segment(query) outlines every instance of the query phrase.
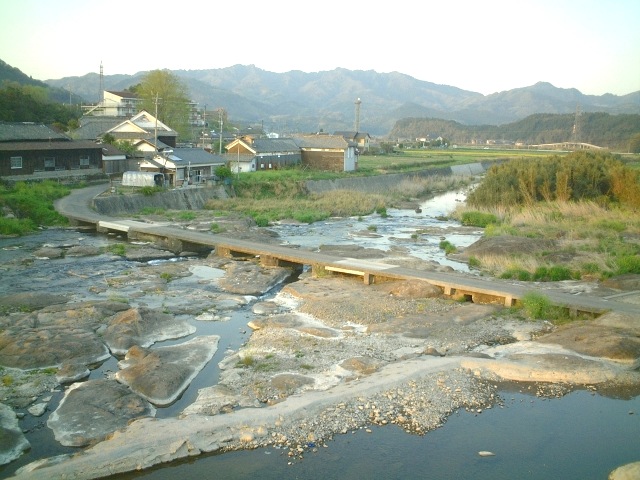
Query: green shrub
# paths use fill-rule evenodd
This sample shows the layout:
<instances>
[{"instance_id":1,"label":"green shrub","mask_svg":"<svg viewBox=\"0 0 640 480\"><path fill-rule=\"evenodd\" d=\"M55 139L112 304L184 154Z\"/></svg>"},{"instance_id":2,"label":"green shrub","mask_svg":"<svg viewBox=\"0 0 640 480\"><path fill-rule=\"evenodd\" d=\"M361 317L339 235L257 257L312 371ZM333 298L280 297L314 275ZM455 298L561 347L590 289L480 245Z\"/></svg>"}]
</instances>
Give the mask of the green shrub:
<instances>
[{"instance_id":1,"label":"green shrub","mask_svg":"<svg viewBox=\"0 0 640 480\"><path fill-rule=\"evenodd\" d=\"M522 304L525 311L530 318L537 319L548 319L554 312L554 308L550 300L542 294L532 291L525 294L522 299Z\"/></svg>"},{"instance_id":2,"label":"green shrub","mask_svg":"<svg viewBox=\"0 0 640 480\"><path fill-rule=\"evenodd\" d=\"M619 257L615 260L617 267L616 273L619 275L626 274L640 274L640 255L624 255Z\"/></svg>"},{"instance_id":3,"label":"green shrub","mask_svg":"<svg viewBox=\"0 0 640 480\"><path fill-rule=\"evenodd\" d=\"M461 221L462 225L468 226L472 226L484 228L491 224L495 224L499 223L497 217L493 214L476 211L468 211L462 213L461 217Z\"/></svg>"},{"instance_id":4,"label":"green shrub","mask_svg":"<svg viewBox=\"0 0 640 480\"><path fill-rule=\"evenodd\" d=\"M546 267L542 266L537 268L533 275L533 280L536 281L546 282L553 281L560 281L574 279L580 275L571 271L570 269L563 266L558 266Z\"/></svg>"},{"instance_id":5,"label":"green shrub","mask_svg":"<svg viewBox=\"0 0 640 480\"><path fill-rule=\"evenodd\" d=\"M500 275L500 278L505 279L516 279L520 281L531 281L532 277L531 273L526 270L518 268L513 268L507 270Z\"/></svg>"},{"instance_id":6,"label":"green shrub","mask_svg":"<svg viewBox=\"0 0 640 480\"><path fill-rule=\"evenodd\" d=\"M439 243L439 247L440 249L445 251L445 254L450 255L448 254L454 253L458 250L457 249L453 244L446 240L444 240Z\"/></svg>"},{"instance_id":7,"label":"green shrub","mask_svg":"<svg viewBox=\"0 0 640 480\"><path fill-rule=\"evenodd\" d=\"M469 258L468 263L469 267L476 268L480 268L481 264L480 260L477 257L473 257L473 256Z\"/></svg>"},{"instance_id":8,"label":"green shrub","mask_svg":"<svg viewBox=\"0 0 640 480\"><path fill-rule=\"evenodd\" d=\"M116 244L112 244L107 247L107 251L115 255L121 256L125 256L126 254L126 248L125 244L121 243L114 243Z\"/></svg>"},{"instance_id":9,"label":"green shrub","mask_svg":"<svg viewBox=\"0 0 640 480\"><path fill-rule=\"evenodd\" d=\"M269 220L267 216L263 215L258 215L260 216L254 217L255 222L258 227L265 227L269 226Z\"/></svg>"},{"instance_id":10,"label":"green shrub","mask_svg":"<svg viewBox=\"0 0 640 480\"><path fill-rule=\"evenodd\" d=\"M222 233L226 230L222 227L217 223L212 223L210 228L212 233Z\"/></svg>"},{"instance_id":11,"label":"green shrub","mask_svg":"<svg viewBox=\"0 0 640 480\"><path fill-rule=\"evenodd\" d=\"M37 229L37 225L30 219L4 218L0 218L0 234L10 236L22 236L31 233Z\"/></svg>"},{"instance_id":12,"label":"green shrub","mask_svg":"<svg viewBox=\"0 0 640 480\"><path fill-rule=\"evenodd\" d=\"M163 191L162 187L152 186L145 186L141 188L141 193L145 196L151 196L155 194L156 193Z\"/></svg>"},{"instance_id":13,"label":"green shrub","mask_svg":"<svg viewBox=\"0 0 640 480\"><path fill-rule=\"evenodd\" d=\"M194 212L190 211L180 211L178 215L179 220L186 221L191 221L195 219L197 215Z\"/></svg>"}]
</instances>

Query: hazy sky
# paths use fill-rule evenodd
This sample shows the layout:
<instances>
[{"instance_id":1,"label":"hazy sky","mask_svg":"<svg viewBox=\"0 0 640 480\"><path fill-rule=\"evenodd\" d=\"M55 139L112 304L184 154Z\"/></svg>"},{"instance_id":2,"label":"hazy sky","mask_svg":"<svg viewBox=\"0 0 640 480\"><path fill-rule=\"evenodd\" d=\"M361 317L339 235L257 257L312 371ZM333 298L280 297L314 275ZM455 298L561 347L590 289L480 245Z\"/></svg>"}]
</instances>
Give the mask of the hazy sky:
<instances>
[{"instance_id":1,"label":"hazy sky","mask_svg":"<svg viewBox=\"0 0 640 480\"><path fill-rule=\"evenodd\" d=\"M156 69L208 69L251 64L271 72L301 71L314 72L339 68L403 73L418 79L487 94L535 84L541 80L562 88L576 88L586 94L626 94L640 90L640 0L451 0L444 2L397 0L381 2L366 0L266 0L224 1L64 0L0 0L0 59L41 81L98 72L102 61L105 75L129 74Z\"/></svg>"}]
</instances>

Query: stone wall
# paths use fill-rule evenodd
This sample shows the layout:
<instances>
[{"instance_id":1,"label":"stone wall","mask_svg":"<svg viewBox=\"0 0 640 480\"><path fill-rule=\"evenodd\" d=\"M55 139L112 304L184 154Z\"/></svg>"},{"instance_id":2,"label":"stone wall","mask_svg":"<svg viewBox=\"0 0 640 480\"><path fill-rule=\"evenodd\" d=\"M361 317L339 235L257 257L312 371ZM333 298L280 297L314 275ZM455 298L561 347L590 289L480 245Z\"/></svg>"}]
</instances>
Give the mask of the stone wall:
<instances>
[{"instance_id":1,"label":"stone wall","mask_svg":"<svg viewBox=\"0 0 640 480\"><path fill-rule=\"evenodd\" d=\"M145 208L160 208L170 210L193 210L202 209L208 200L219 198L229 198L223 186L207 186L205 187L176 189L164 192L159 192L149 195L135 194L131 195L109 194L97 197L93 200L93 206L98 213L105 215L115 215L125 212L136 213Z\"/></svg>"},{"instance_id":2,"label":"stone wall","mask_svg":"<svg viewBox=\"0 0 640 480\"><path fill-rule=\"evenodd\" d=\"M306 183L307 190L311 193L323 193L334 190L352 190L370 193L382 193L387 191L405 179L439 176L458 175L465 176L482 175L486 170L487 166L481 163L468 164L414 172L361 177L352 177L330 180L313 180Z\"/></svg>"}]
</instances>

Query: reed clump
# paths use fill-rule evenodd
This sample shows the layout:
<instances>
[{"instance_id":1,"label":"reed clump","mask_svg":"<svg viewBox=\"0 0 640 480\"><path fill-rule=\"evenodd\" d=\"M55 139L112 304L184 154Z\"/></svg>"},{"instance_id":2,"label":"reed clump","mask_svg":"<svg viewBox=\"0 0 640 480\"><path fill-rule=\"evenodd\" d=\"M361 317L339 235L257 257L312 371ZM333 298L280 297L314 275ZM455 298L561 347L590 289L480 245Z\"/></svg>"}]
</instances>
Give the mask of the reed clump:
<instances>
[{"instance_id":1,"label":"reed clump","mask_svg":"<svg viewBox=\"0 0 640 480\"><path fill-rule=\"evenodd\" d=\"M589 154L582 152L561 158L552 156L544 162L528 160L531 164L526 165L521 161L493 167L479 186L469 195L466 205L458 208L452 215L457 218L491 218L484 226L486 236L511 236L553 240L555 247L549 251L521 252L517 254L474 257L474 264L481 269L501 277L529 281L552 281L583 278L602 278L629 273L640 274L640 175L610 154Z\"/></svg>"}]
</instances>

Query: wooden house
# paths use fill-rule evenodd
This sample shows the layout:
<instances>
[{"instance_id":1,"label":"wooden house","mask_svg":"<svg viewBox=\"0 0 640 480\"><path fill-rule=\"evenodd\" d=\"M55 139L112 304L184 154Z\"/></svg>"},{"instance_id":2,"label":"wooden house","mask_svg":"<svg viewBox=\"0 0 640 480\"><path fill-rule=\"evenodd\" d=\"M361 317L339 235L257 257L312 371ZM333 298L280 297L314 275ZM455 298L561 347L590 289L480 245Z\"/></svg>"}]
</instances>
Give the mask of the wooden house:
<instances>
[{"instance_id":1,"label":"wooden house","mask_svg":"<svg viewBox=\"0 0 640 480\"><path fill-rule=\"evenodd\" d=\"M102 166L103 146L91 141L74 141L42 124L26 123L14 123L0 122L0 177L37 176L47 177L54 173L61 175L65 172L70 173L102 173Z\"/></svg>"},{"instance_id":2,"label":"wooden house","mask_svg":"<svg viewBox=\"0 0 640 480\"><path fill-rule=\"evenodd\" d=\"M319 170L338 171L348 172L357 170L357 151L355 143L348 141L341 135L335 135L316 134L312 135L306 135L294 136L294 140L301 150L302 164L311 168Z\"/></svg>"},{"instance_id":3,"label":"wooden house","mask_svg":"<svg viewBox=\"0 0 640 480\"><path fill-rule=\"evenodd\" d=\"M292 138L258 138L242 137L235 140L225 146L227 152L229 166L233 172L249 172L259 170L268 170L281 168L301 163L301 152L300 148Z\"/></svg>"}]
</instances>

